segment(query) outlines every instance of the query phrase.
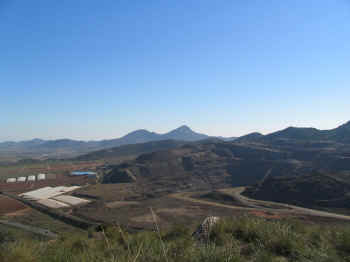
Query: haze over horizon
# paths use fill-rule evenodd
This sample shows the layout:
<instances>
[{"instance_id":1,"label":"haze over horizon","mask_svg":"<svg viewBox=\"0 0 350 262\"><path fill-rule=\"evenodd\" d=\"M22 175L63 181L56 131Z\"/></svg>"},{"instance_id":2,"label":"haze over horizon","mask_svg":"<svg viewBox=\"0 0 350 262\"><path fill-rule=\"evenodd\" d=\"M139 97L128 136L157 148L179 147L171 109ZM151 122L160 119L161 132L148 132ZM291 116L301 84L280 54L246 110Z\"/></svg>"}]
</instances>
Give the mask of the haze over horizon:
<instances>
[{"instance_id":1,"label":"haze over horizon","mask_svg":"<svg viewBox=\"0 0 350 262\"><path fill-rule=\"evenodd\" d=\"M177 129L185 127L188 128L194 132L198 134L200 134L207 135L207 134L199 132L197 132L187 125L182 125L182 126L169 130L166 132L158 132L153 130L149 130L145 128L133 130L129 132L118 137L114 137L97 139L83 139L75 138L75 139L68 137L55 138L49 139L51 138L45 139L38 137L22 140L8 140L0 141L0 143L5 142L20 142L34 140L38 140L36 139L49 141L51 140L70 139L71 139L79 141L87 141L85 142L92 141L99 141L111 139L118 139L133 133L133 132L137 132L143 130L161 135L164 135L168 133ZM215 137L236 138L240 137L238 136L226 136L214 135L210 135L208 136ZM335 127L336 128L337 128L342 125L349 125L350 121L347 122ZM254 130L253 132L245 134L241 136L247 135L252 133L256 133L255 132ZM308 128L308 127L312 128L316 128L317 127L306 126L302 126ZM279 131L283 130L282 129L280 130L275 130L271 132L271 133ZM264 135L270 134L268 133L260 133ZM290 127L292 126L287 126L289 127L282 128L285 129ZM335 128L330 128L333 129Z\"/></svg>"},{"instance_id":2,"label":"haze over horizon","mask_svg":"<svg viewBox=\"0 0 350 262\"><path fill-rule=\"evenodd\" d=\"M1 34L0 84L2 93L0 122L1 128L0 141L17 141L35 138L48 139L66 138L84 140L94 140L116 138L138 129L145 129L159 133L164 133L185 124L197 132L213 136L239 136L254 132L269 133L291 126L331 129L349 121L350 15L350 2L346 0L328 1L277 0L267 1L237 1L181 0L173 2L148 1L136 3L128 1L66 1L52 2L40 0L34 2L14 0L0 2Z\"/></svg>"}]
</instances>

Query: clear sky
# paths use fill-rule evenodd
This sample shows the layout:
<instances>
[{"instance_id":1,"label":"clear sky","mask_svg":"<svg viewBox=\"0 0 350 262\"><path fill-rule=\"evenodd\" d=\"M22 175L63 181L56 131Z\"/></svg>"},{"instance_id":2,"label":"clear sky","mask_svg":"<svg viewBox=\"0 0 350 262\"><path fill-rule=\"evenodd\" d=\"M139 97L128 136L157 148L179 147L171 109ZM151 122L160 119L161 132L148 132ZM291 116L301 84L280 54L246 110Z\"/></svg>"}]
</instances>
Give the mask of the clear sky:
<instances>
[{"instance_id":1,"label":"clear sky","mask_svg":"<svg viewBox=\"0 0 350 262\"><path fill-rule=\"evenodd\" d=\"M70 138L83 140L119 137L133 130L142 128L162 133L185 124L197 131L211 135L238 136L254 131L266 133L290 126L312 126L322 129L332 128L350 120L350 0L344 0L184 0L169 1L137 0L62 0L58 1L38 0L0 0L0 141L30 139L35 137L47 139Z\"/></svg>"}]
</instances>

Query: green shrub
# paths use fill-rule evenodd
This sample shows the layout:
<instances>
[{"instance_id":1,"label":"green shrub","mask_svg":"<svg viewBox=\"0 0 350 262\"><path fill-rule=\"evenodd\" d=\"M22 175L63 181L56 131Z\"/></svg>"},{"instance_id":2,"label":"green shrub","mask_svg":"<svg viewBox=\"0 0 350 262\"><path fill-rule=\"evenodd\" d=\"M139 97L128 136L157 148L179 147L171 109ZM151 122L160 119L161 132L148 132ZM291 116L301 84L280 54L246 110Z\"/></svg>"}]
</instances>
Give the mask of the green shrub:
<instances>
[{"instance_id":1,"label":"green shrub","mask_svg":"<svg viewBox=\"0 0 350 262\"><path fill-rule=\"evenodd\" d=\"M335 236L336 242L335 240L335 245L339 254L343 257L345 261L350 261L350 230L348 229L346 229L342 231L337 233Z\"/></svg>"}]
</instances>

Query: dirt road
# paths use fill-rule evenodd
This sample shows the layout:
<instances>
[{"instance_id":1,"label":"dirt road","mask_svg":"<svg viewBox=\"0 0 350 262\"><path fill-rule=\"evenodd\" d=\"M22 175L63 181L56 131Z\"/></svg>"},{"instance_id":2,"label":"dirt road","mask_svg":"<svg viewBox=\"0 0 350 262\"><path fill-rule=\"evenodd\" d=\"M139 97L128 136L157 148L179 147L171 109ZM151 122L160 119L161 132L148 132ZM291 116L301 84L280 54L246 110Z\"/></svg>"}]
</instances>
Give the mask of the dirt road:
<instances>
[{"instance_id":1,"label":"dirt road","mask_svg":"<svg viewBox=\"0 0 350 262\"><path fill-rule=\"evenodd\" d=\"M279 214L285 214L304 215L337 219L342 220L350 221L350 216L342 215L328 212L305 208L287 204L250 199L246 197L241 194L245 189L245 187L238 187L234 188L229 188L218 190L233 197L240 203L245 205L245 207L224 204L211 201L194 198L191 197L195 192L176 193L168 196L174 198L181 200L213 206L231 209L246 211L258 211L273 212Z\"/></svg>"},{"instance_id":2,"label":"dirt road","mask_svg":"<svg viewBox=\"0 0 350 262\"><path fill-rule=\"evenodd\" d=\"M22 224L16 222L12 222L5 220L0 220L0 224L17 228L36 234L44 236L50 238L57 238L57 235L54 233L46 229L39 228Z\"/></svg>"}]
</instances>

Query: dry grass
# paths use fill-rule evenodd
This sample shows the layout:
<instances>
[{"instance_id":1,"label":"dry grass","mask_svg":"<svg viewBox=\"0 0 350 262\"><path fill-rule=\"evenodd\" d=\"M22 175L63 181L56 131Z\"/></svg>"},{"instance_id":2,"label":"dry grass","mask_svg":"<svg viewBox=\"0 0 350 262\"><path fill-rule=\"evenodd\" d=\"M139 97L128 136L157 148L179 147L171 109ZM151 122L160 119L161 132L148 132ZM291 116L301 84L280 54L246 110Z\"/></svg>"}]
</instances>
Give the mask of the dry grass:
<instances>
[{"instance_id":1,"label":"dry grass","mask_svg":"<svg viewBox=\"0 0 350 262\"><path fill-rule=\"evenodd\" d=\"M82 234L64 234L57 240L53 242L31 239L23 236L19 239L7 232L0 231L0 262L17 261L25 262L32 261L44 262L73 261L100 262L115 261L121 262L150 261L166 261L173 262L182 261L197 262L202 261L271 262L306 261L329 262L334 261L347 262L350 255L350 227L311 226L291 221L269 221L264 219L244 216L222 220L211 229L209 241L202 245L190 236L194 229L183 226L175 226L169 230L163 230L159 225L155 214L152 209L149 214L153 219L154 231L145 231L131 234L116 225L105 229L102 234L102 238L92 238Z\"/></svg>"}]
</instances>

